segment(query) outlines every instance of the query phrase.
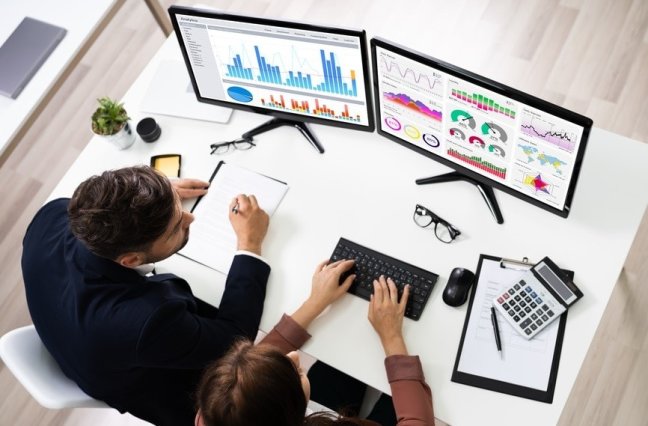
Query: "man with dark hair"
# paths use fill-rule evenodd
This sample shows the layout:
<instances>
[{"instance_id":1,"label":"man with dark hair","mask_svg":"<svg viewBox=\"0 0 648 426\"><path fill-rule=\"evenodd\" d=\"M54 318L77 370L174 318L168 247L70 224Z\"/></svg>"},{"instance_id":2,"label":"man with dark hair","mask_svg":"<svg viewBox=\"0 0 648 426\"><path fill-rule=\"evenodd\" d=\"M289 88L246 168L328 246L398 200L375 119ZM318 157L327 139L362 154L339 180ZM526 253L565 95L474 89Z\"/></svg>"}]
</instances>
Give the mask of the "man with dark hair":
<instances>
[{"instance_id":1,"label":"man with dark hair","mask_svg":"<svg viewBox=\"0 0 648 426\"><path fill-rule=\"evenodd\" d=\"M22 267L28 305L35 326L44 344L66 374L88 394L123 412L128 412L152 423L174 425L193 424L195 411L192 396L203 367L223 354L238 337L254 338L260 321L270 268L261 256L261 247L269 222L268 215L260 208L254 196L240 195L233 199L229 218L237 237L237 253L233 261L219 308L214 307L195 297L184 280L172 274L152 274L153 263L171 256L187 243L193 215L182 209L181 200L205 194L208 183L197 180L183 179L172 182L149 167L141 166L108 171L88 179L77 188L72 199L57 199L43 206L30 224L23 242Z\"/></svg>"}]
</instances>

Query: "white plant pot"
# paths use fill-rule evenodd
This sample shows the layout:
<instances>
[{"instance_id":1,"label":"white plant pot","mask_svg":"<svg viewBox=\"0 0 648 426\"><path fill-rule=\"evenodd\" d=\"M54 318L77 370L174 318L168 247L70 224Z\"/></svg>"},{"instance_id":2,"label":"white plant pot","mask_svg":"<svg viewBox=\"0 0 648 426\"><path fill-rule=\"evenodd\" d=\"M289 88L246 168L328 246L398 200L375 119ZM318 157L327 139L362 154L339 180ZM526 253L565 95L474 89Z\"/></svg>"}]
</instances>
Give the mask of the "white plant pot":
<instances>
[{"instance_id":1,"label":"white plant pot","mask_svg":"<svg viewBox=\"0 0 648 426\"><path fill-rule=\"evenodd\" d=\"M128 148L134 143L136 138L134 133L130 128L128 121L121 130L115 134L111 135L101 135L103 139L107 141L112 144L120 150L123 150Z\"/></svg>"}]
</instances>

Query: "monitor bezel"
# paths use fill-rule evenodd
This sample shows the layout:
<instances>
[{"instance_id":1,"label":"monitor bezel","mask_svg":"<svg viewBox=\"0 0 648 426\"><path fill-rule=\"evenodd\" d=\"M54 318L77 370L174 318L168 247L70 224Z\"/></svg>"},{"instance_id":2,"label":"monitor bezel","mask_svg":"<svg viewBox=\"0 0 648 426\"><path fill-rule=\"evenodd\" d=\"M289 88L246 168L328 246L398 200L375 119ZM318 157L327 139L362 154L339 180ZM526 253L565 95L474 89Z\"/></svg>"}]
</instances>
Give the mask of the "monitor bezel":
<instances>
[{"instance_id":1,"label":"monitor bezel","mask_svg":"<svg viewBox=\"0 0 648 426\"><path fill-rule=\"evenodd\" d=\"M182 54L184 62L189 74L194 92L198 101L206 103L270 116L288 120L319 124L370 132L375 131L375 116L373 108L373 97L371 93L371 65L366 32L363 30L317 25L299 22L256 17L238 14L223 13L218 11L182 6L171 6L168 10L171 20ZM360 41L360 46L364 71L362 75L365 88L365 98L367 118L367 125L346 122L293 113L284 112L262 107L241 104L234 102L209 98L202 96L196 80L180 30L176 15L187 15L205 18L211 18L248 23L292 28L310 31L318 31L358 37Z\"/></svg>"},{"instance_id":2,"label":"monitor bezel","mask_svg":"<svg viewBox=\"0 0 648 426\"><path fill-rule=\"evenodd\" d=\"M593 123L592 119L495 81L409 48L379 37L373 37L370 41L374 98L375 104L377 133L389 139L445 165L481 183L498 189L552 213L565 218L569 215L589 136ZM434 68L512 99L543 111L583 127L583 131L565 201L562 209L554 207L490 178L480 174L448 159L407 142L383 130L381 119L381 98L379 89L377 56L376 51L377 46L392 51L409 59Z\"/></svg>"}]
</instances>

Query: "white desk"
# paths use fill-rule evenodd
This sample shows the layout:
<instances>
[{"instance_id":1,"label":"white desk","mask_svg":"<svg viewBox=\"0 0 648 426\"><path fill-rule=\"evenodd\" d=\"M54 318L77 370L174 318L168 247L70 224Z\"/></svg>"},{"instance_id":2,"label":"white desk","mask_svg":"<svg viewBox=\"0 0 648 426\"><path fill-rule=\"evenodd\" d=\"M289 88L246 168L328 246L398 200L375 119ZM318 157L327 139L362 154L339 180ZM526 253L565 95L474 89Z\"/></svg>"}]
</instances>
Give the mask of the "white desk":
<instances>
[{"instance_id":1,"label":"white desk","mask_svg":"<svg viewBox=\"0 0 648 426\"><path fill-rule=\"evenodd\" d=\"M38 109L40 103L58 83L59 79L74 62L78 60L78 55L84 51L89 40L93 39L93 33L104 25L116 8L120 6L123 0L59 0L55 1L33 0L5 0L0 3L2 10L0 14L0 45L8 38L24 17L28 16L65 28L68 32L16 99L0 96L0 155L28 120L32 113Z\"/></svg>"},{"instance_id":2,"label":"white desk","mask_svg":"<svg viewBox=\"0 0 648 426\"><path fill-rule=\"evenodd\" d=\"M329 256L340 235L440 274L440 279L419 322L405 320L404 333L411 353L421 355L426 377L432 389L436 417L455 425L484 423L517 424L523 412L533 413L524 424L552 425L558 420L620 272L648 202L648 175L644 172L648 157L648 146L597 128L592 131L570 217L565 220L501 192L496 192L506 223L497 226L475 187L462 182L420 187L413 184L416 178L448 172L445 167L375 134L321 126L312 126L327 152L320 156L295 129L281 128L258 137L258 147L221 158L287 182L291 187L271 221L264 251L272 266L261 330L269 330L284 312L292 312L309 293L311 275L316 264ZM547 255L576 272L575 280L586 296L570 310L553 404L545 404L449 382L467 307L451 308L442 303L441 293L452 267L463 266L474 270L480 253L516 258L527 256L533 260ZM138 141L127 151L118 151L102 141L93 139L54 191L51 197L70 196L78 183L101 170L148 162L151 155L176 152L183 154L183 176L207 179L220 158L209 154L209 143L230 139L265 121L268 117L236 111L228 125L157 116L163 130L161 139L152 145ZM314 337L303 350L377 388L388 390L380 344L366 317L368 302L348 294L310 328ZM188 279L198 296L219 304L225 276L176 255L158 265ZM160 60L181 58L175 38L170 38L125 95L126 109L135 121L143 117L137 109ZM411 220L415 203L421 203L456 225L462 232L461 239L449 245L438 242L432 232L419 229Z\"/></svg>"}]
</instances>

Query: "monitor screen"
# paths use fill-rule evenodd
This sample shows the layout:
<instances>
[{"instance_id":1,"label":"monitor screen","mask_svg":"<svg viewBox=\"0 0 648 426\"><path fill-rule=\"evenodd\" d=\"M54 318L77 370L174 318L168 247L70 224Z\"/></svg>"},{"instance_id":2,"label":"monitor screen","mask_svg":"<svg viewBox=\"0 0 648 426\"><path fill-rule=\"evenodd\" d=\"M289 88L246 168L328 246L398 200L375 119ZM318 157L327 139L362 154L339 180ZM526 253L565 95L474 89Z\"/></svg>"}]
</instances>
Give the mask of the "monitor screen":
<instances>
[{"instance_id":1,"label":"monitor screen","mask_svg":"<svg viewBox=\"0 0 648 426\"><path fill-rule=\"evenodd\" d=\"M545 209L564 217L568 215L592 121L588 118L454 66L380 39L371 39L374 76L374 89L379 133L455 169L459 172L479 181L507 192Z\"/></svg>"},{"instance_id":2,"label":"monitor screen","mask_svg":"<svg viewBox=\"0 0 648 426\"><path fill-rule=\"evenodd\" d=\"M190 8L172 6L169 11L198 100L211 103L268 114L281 118L347 127L370 131L374 129L372 104L369 88L368 50L364 31L323 27L305 24L227 14Z\"/></svg>"}]
</instances>

